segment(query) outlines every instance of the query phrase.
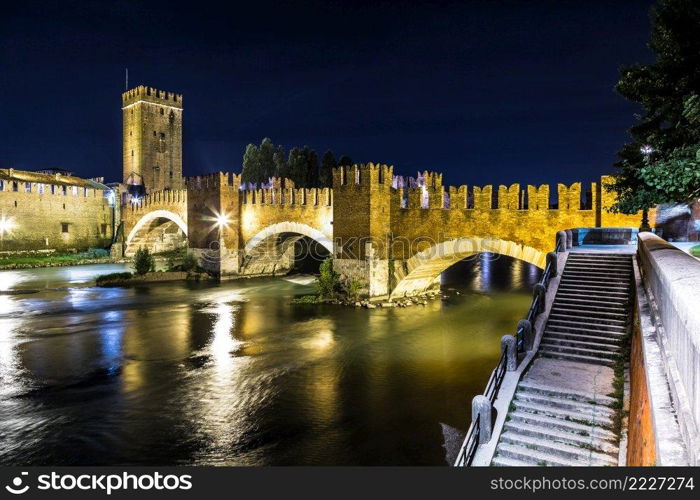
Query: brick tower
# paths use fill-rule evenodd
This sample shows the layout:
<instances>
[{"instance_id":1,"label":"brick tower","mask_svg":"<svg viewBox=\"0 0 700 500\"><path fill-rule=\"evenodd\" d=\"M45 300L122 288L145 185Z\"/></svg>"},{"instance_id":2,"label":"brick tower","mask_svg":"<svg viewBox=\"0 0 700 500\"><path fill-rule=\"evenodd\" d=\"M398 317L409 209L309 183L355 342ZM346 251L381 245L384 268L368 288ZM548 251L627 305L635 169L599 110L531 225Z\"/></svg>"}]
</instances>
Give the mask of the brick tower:
<instances>
[{"instance_id":1,"label":"brick tower","mask_svg":"<svg viewBox=\"0 0 700 500\"><path fill-rule=\"evenodd\" d=\"M134 192L150 192L166 189L183 189L182 166L182 95L155 89L151 87L139 86L122 94L123 128L123 182Z\"/></svg>"}]
</instances>

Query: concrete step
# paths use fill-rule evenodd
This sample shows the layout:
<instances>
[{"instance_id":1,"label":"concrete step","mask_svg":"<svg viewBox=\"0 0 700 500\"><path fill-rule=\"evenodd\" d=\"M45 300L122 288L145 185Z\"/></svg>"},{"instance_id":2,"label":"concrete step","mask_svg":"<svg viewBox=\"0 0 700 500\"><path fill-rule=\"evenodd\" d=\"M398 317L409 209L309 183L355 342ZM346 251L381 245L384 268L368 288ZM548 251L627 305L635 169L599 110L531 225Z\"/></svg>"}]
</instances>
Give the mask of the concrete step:
<instances>
[{"instance_id":1,"label":"concrete step","mask_svg":"<svg viewBox=\"0 0 700 500\"><path fill-rule=\"evenodd\" d=\"M557 291L556 297L569 298L576 298L598 300L609 300L629 302L629 293L624 291L600 290L580 289L580 288L560 286Z\"/></svg>"},{"instance_id":2,"label":"concrete step","mask_svg":"<svg viewBox=\"0 0 700 500\"><path fill-rule=\"evenodd\" d=\"M632 262L618 262L596 261L587 261L576 259L568 259L565 266L575 266L587 268L591 269L610 268L618 268L626 270L632 270Z\"/></svg>"},{"instance_id":3,"label":"concrete step","mask_svg":"<svg viewBox=\"0 0 700 500\"><path fill-rule=\"evenodd\" d=\"M631 275L631 267L629 270L617 268L594 267L586 267L574 265L567 265L564 270L564 274L573 273L590 275L595 276L600 276L627 277Z\"/></svg>"},{"instance_id":4,"label":"concrete step","mask_svg":"<svg viewBox=\"0 0 700 500\"><path fill-rule=\"evenodd\" d=\"M549 316L550 320L564 320L573 321L579 323L589 323L603 325L615 326L619 328L625 328L627 324L627 321L589 315L582 313L577 313L553 311Z\"/></svg>"},{"instance_id":5,"label":"concrete step","mask_svg":"<svg viewBox=\"0 0 700 500\"><path fill-rule=\"evenodd\" d=\"M588 401L583 402L559 396L555 396L529 391L518 391L515 396L515 401L523 401L542 405L558 409L579 413L583 415L601 415L610 418L614 416L615 411L608 406L595 404Z\"/></svg>"},{"instance_id":6,"label":"concrete step","mask_svg":"<svg viewBox=\"0 0 700 500\"><path fill-rule=\"evenodd\" d=\"M619 297L600 297L570 296L566 294L557 294L554 302L575 304L576 305L586 305L621 308L626 310L629 301L625 298Z\"/></svg>"},{"instance_id":7,"label":"concrete step","mask_svg":"<svg viewBox=\"0 0 700 500\"><path fill-rule=\"evenodd\" d=\"M620 287L629 286L631 280L627 278L604 276L593 276L589 274L581 274L565 272L562 277L562 281L568 283L572 282L577 283L586 284L590 286L613 285Z\"/></svg>"},{"instance_id":8,"label":"concrete step","mask_svg":"<svg viewBox=\"0 0 700 500\"><path fill-rule=\"evenodd\" d=\"M573 288L581 290L610 291L616 292L629 293L631 289L629 284L609 282L584 281L571 278L567 279L565 275L560 282L560 287L569 288Z\"/></svg>"},{"instance_id":9,"label":"concrete step","mask_svg":"<svg viewBox=\"0 0 700 500\"><path fill-rule=\"evenodd\" d=\"M553 303L553 307L562 308L581 308L582 310L595 311L612 312L627 311L627 306L623 304L619 304L609 303L605 301L594 301L582 299L578 300L574 299L556 298Z\"/></svg>"},{"instance_id":10,"label":"concrete step","mask_svg":"<svg viewBox=\"0 0 700 500\"><path fill-rule=\"evenodd\" d=\"M519 446L508 443L499 443L497 450L497 455L495 459L499 459L503 458L525 462L530 466L561 466L565 467L572 466L584 466L588 464L553 456L524 446Z\"/></svg>"},{"instance_id":11,"label":"concrete step","mask_svg":"<svg viewBox=\"0 0 700 500\"><path fill-rule=\"evenodd\" d=\"M583 342L589 342L595 344L606 344L612 346L620 346L622 341L623 335L617 335L604 336L596 335L585 335L577 333L564 332L560 332L548 329L544 334L544 338L555 340L569 340Z\"/></svg>"},{"instance_id":12,"label":"concrete step","mask_svg":"<svg viewBox=\"0 0 700 500\"><path fill-rule=\"evenodd\" d=\"M591 426L592 425L598 426L606 428L612 425L612 421L609 417L609 412L602 413L610 408L600 405L600 408L592 404L593 408L586 412L572 411L534 402L514 399L513 402L517 411L528 412L560 419Z\"/></svg>"},{"instance_id":13,"label":"concrete step","mask_svg":"<svg viewBox=\"0 0 700 500\"><path fill-rule=\"evenodd\" d=\"M568 254L568 258L591 258L598 259L621 260L629 260L634 256L631 254L624 255L622 254L603 253L595 252L577 252L573 251Z\"/></svg>"},{"instance_id":14,"label":"concrete step","mask_svg":"<svg viewBox=\"0 0 700 500\"><path fill-rule=\"evenodd\" d=\"M589 316L594 317L597 319L609 319L619 321L625 324L628 320L629 315L624 308L613 308L613 310L606 310L601 307L582 306L576 307L552 304L551 313L563 314L566 315Z\"/></svg>"},{"instance_id":15,"label":"concrete step","mask_svg":"<svg viewBox=\"0 0 700 500\"><path fill-rule=\"evenodd\" d=\"M614 360L600 357L594 357L576 354L567 353L551 350L541 350L541 354L545 357L562 360L564 360L581 363L593 364L612 367L614 364Z\"/></svg>"},{"instance_id":16,"label":"concrete step","mask_svg":"<svg viewBox=\"0 0 700 500\"><path fill-rule=\"evenodd\" d=\"M538 348L543 352L552 352L578 355L582 356L586 356L594 358L604 358L614 360L618 355L618 351L616 351L605 349L597 349L590 347L569 346L558 343L547 342L544 338Z\"/></svg>"},{"instance_id":17,"label":"concrete step","mask_svg":"<svg viewBox=\"0 0 700 500\"><path fill-rule=\"evenodd\" d=\"M502 467L532 466L532 463L521 460L510 458L503 456L497 456L492 459L491 466Z\"/></svg>"},{"instance_id":18,"label":"concrete step","mask_svg":"<svg viewBox=\"0 0 700 500\"><path fill-rule=\"evenodd\" d=\"M568 432L584 436L589 435L599 439L611 442L615 442L616 438L615 434L606 428L598 426L591 426L550 416L520 411L511 411L508 416L512 422L519 422Z\"/></svg>"},{"instance_id":19,"label":"concrete step","mask_svg":"<svg viewBox=\"0 0 700 500\"><path fill-rule=\"evenodd\" d=\"M504 425L504 432L508 432L516 435L520 435L545 441L548 443L559 443L573 446L585 449L587 451L592 450L607 454L619 453L618 446L607 440L594 437L589 434L584 435L551 428L544 426L528 424L520 422L515 422L511 420Z\"/></svg>"},{"instance_id":20,"label":"concrete step","mask_svg":"<svg viewBox=\"0 0 700 500\"><path fill-rule=\"evenodd\" d=\"M621 327L616 325L611 325L591 322L571 320L570 319L554 318L550 316L547 323L547 327L556 326L558 330L566 329L566 331L578 331L581 329L593 330L603 332L610 332L624 335L628 332L626 326Z\"/></svg>"},{"instance_id":21,"label":"concrete step","mask_svg":"<svg viewBox=\"0 0 700 500\"><path fill-rule=\"evenodd\" d=\"M581 465L594 466L618 466L617 458L608 454L590 450L583 447L548 441L513 433L506 432L501 435L501 441L505 444L509 444L537 452L550 457L554 460L566 460L576 462ZM512 455L508 458L521 458Z\"/></svg>"},{"instance_id":22,"label":"concrete step","mask_svg":"<svg viewBox=\"0 0 700 500\"><path fill-rule=\"evenodd\" d=\"M568 347L594 349L603 351L607 350L617 354L621 351L621 345L614 343L595 342L581 339L570 339L564 338L564 339L545 333L542 342L548 345L559 345Z\"/></svg>"},{"instance_id":23,"label":"concrete step","mask_svg":"<svg viewBox=\"0 0 700 500\"><path fill-rule=\"evenodd\" d=\"M518 392L531 392L546 395L563 399L569 399L581 402L589 403L596 400L597 406L611 406L616 403L616 399L606 395L579 390L567 389L540 384L531 381L525 378L518 385Z\"/></svg>"}]
</instances>

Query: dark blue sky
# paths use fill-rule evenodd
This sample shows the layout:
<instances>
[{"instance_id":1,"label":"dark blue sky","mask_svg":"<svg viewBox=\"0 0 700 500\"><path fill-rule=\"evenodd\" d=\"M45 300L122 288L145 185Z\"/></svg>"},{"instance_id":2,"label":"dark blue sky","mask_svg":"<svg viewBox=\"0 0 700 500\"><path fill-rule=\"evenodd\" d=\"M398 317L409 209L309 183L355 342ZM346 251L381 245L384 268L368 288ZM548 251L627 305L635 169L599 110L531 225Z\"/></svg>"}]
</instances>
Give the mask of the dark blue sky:
<instances>
[{"instance_id":1,"label":"dark blue sky","mask_svg":"<svg viewBox=\"0 0 700 500\"><path fill-rule=\"evenodd\" d=\"M121 93L124 89L124 68L129 67L130 86L144 84L184 94L184 175L220 170L239 171L244 146L268 136L287 147L304 145L350 155L354 160L390 163L403 175L424 169L444 171L446 184L527 183L589 181L608 171L637 109L613 92L620 64L650 61L648 9L652 1L539 1L386 2L382 1L316 1L227 3L222 6L200 2L30 2L3 8L0 18L0 166L33 169L59 166L85 176L103 175L109 180L121 180Z\"/></svg>"}]
</instances>

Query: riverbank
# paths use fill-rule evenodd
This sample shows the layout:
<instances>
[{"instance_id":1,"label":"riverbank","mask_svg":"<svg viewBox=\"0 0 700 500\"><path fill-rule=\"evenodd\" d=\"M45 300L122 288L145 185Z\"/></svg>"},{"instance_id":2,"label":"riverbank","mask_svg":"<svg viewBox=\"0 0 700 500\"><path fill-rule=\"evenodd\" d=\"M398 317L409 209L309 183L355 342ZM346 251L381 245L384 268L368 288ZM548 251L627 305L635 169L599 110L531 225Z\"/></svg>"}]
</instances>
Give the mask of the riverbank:
<instances>
[{"instance_id":1,"label":"riverbank","mask_svg":"<svg viewBox=\"0 0 700 500\"><path fill-rule=\"evenodd\" d=\"M322 298L316 295L306 295L296 298L291 302L294 304L329 304L350 307L371 309L380 308L406 307L422 305L423 306L428 305L428 300L441 299L445 296L442 291L431 290L415 296L397 298L381 297L375 297L371 299L342 297L332 298ZM455 293L459 296L459 291Z\"/></svg>"},{"instance_id":2,"label":"riverbank","mask_svg":"<svg viewBox=\"0 0 700 500\"><path fill-rule=\"evenodd\" d=\"M59 267L98 264L118 263L111 259L108 252L102 249L92 249L84 252L58 253L40 251L32 252L25 252L0 254L0 270L30 269L48 267Z\"/></svg>"}]
</instances>

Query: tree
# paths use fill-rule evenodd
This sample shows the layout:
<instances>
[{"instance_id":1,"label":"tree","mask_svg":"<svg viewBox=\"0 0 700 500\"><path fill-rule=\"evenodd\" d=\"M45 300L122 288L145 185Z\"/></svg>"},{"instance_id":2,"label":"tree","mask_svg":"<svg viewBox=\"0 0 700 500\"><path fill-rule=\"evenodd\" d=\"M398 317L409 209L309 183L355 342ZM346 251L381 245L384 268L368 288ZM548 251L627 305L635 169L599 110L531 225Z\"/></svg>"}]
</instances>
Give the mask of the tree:
<instances>
[{"instance_id":1,"label":"tree","mask_svg":"<svg viewBox=\"0 0 700 500\"><path fill-rule=\"evenodd\" d=\"M294 182L297 187L303 187L306 180L306 161L303 152L300 148L294 147L289 152L288 164L289 178Z\"/></svg>"},{"instance_id":2,"label":"tree","mask_svg":"<svg viewBox=\"0 0 700 500\"><path fill-rule=\"evenodd\" d=\"M327 150L324 154L322 158L321 163L319 174L319 183L320 187L332 187L332 172L338 165L333 154L331 150Z\"/></svg>"},{"instance_id":3,"label":"tree","mask_svg":"<svg viewBox=\"0 0 700 500\"><path fill-rule=\"evenodd\" d=\"M141 247L135 252L134 261L134 266L135 270L138 275L144 275L149 272L154 268L154 259L148 249Z\"/></svg>"},{"instance_id":4,"label":"tree","mask_svg":"<svg viewBox=\"0 0 700 500\"><path fill-rule=\"evenodd\" d=\"M259 152L257 147L252 144L248 144L243 157L242 170L242 181L252 183L256 183L260 182L260 172L261 172L259 160Z\"/></svg>"},{"instance_id":5,"label":"tree","mask_svg":"<svg viewBox=\"0 0 700 500\"><path fill-rule=\"evenodd\" d=\"M345 155L342 155L338 161L338 166L352 166L353 162L351 158Z\"/></svg>"},{"instance_id":6,"label":"tree","mask_svg":"<svg viewBox=\"0 0 700 500\"><path fill-rule=\"evenodd\" d=\"M609 188L617 193L619 201L612 207L615 212L632 213L647 209L659 203L674 202L688 203L700 197L700 172L698 168L700 157L700 38L697 34L700 29L700 4L692 0L661 0L658 7L651 10L652 32L649 47L657 56L652 64L623 67L615 90L626 98L642 106L643 111L638 117L638 122L629 131L634 142L626 144L618 154L619 160L616 164L619 170L617 178Z\"/></svg>"},{"instance_id":7,"label":"tree","mask_svg":"<svg viewBox=\"0 0 700 500\"><path fill-rule=\"evenodd\" d=\"M274 177L276 175L277 167L275 160L275 154L278 153L278 147L273 144L270 138L264 138L258 150L259 158L259 181L256 182L267 182L270 177Z\"/></svg>"},{"instance_id":8,"label":"tree","mask_svg":"<svg viewBox=\"0 0 700 500\"><path fill-rule=\"evenodd\" d=\"M307 146L304 146L303 153L306 160L306 179L304 187L320 187L320 166L317 153L312 149Z\"/></svg>"}]
</instances>

